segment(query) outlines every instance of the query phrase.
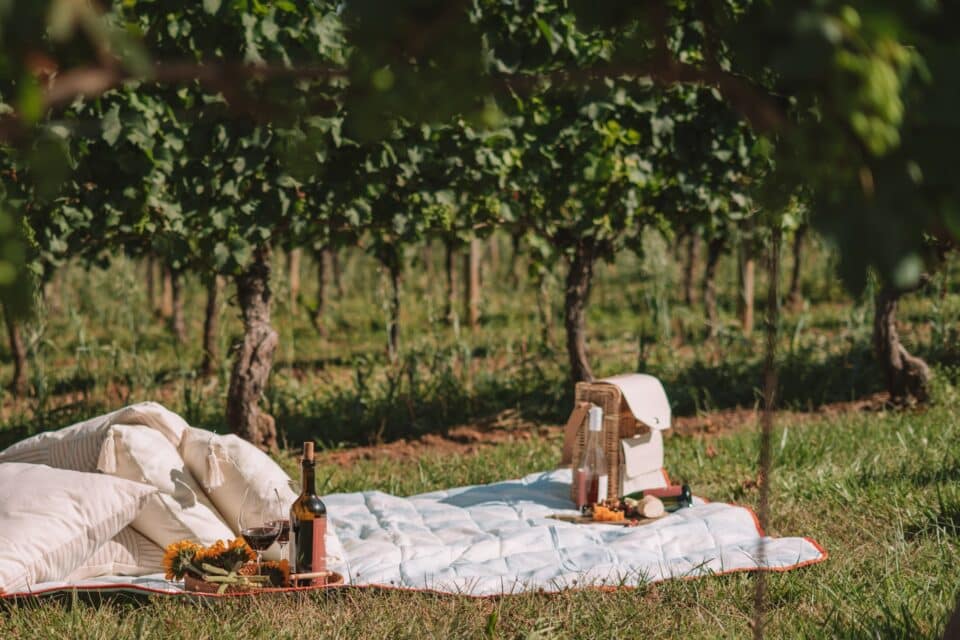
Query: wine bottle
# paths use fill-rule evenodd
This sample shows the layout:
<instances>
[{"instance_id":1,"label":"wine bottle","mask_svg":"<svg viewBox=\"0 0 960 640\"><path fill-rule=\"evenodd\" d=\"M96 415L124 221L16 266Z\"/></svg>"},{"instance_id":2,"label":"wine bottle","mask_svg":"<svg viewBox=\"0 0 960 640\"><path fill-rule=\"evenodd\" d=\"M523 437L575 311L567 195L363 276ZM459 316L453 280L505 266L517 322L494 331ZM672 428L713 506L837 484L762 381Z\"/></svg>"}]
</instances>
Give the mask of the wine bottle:
<instances>
[{"instance_id":1,"label":"wine bottle","mask_svg":"<svg viewBox=\"0 0 960 640\"><path fill-rule=\"evenodd\" d=\"M655 497L662 501L664 508L666 512L673 512L693 505L692 493L690 487L685 485L673 485L662 488L648 489L627 494L624 498L628 498L636 500L641 500L646 497L651 496Z\"/></svg>"},{"instance_id":2,"label":"wine bottle","mask_svg":"<svg viewBox=\"0 0 960 640\"><path fill-rule=\"evenodd\" d=\"M320 497L316 494L314 442L304 442L301 466L303 487L301 493L290 508L290 523L292 536L291 551L291 561L293 572L299 574L321 572L325 570L325 558L326 508ZM311 579L311 584L323 583L323 578Z\"/></svg>"},{"instance_id":3,"label":"wine bottle","mask_svg":"<svg viewBox=\"0 0 960 640\"><path fill-rule=\"evenodd\" d=\"M581 462L574 472L574 481L577 488L577 496L576 505L579 510L608 498L608 472L605 455L603 449L602 427L603 409L598 406L592 406L589 412L588 430L586 440L586 444Z\"/></svg>"}]
</instances>

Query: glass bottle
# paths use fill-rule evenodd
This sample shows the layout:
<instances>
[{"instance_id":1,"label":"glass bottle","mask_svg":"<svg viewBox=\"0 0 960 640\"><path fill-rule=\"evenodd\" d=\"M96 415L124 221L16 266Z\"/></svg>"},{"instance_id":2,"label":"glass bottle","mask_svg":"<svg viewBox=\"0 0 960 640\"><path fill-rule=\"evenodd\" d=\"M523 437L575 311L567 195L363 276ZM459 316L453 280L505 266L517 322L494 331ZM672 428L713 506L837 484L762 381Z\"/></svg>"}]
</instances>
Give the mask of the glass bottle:
<instances>
[{"instance_id":1,"label":"glass bottle","mask_svg":"<svg viewBox=\"0 0 960 640\"><path fill-rule=\"evenodd\" d=\"M307 574L325 571L326 555L325 551L326 509L315 488L315 459L313 442L305 442L301 464L303 483L302 492L293 504L290 513L291 541L291 560L293 571L299 574ZM322 579L315 578L310 581L315 584L322 583Z\"/></svg>"},{"instance_id":2,"label":"glass bottle","mask_svg":"<svg viewBox=\"0 0 960 640\"><path fill-rule=\"evenodd\" d=\"M577 498L576 503L577 508L582 510L586 507L606 499L608 492L608 473L607 464L603 448L603 435L602 431L603 411L600 406L594 406L589 410L588 427L586 441L582 458L574 473L574 481L577 488L576 494Z\"/></svg>"}]
</instances>

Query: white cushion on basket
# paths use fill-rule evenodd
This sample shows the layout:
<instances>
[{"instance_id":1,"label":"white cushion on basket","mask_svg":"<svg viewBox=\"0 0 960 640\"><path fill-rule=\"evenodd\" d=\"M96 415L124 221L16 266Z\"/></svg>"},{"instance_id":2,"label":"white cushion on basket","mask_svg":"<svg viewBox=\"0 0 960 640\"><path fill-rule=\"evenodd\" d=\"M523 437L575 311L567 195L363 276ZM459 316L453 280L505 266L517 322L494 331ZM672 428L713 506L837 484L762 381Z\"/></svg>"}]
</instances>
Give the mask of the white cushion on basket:
<instances>
[{"instance_id":1,"label":"white cushion on basket","mask_svg":"<svg viewBox=\"0 0 960 640\"><path fill-rule=\"evenodd\" d=\"M15 444L0 452L0 462L25 462L48 465L56 468L90 472L109 469L113 462L110 458L111 452L102 450L109 427L115 424L139 424L153 429L162 434L175 447L179 445L182 435L189 425L179 416L155 402L143 402L54 431L41 433Z\"/></svg>"},{"instance_id":2,"label":"white cushion on basket","mask_svg":"<svg viewBox=\"0 0 960 640\"><path fill-rule=\"evenodd\" d=\"M665 430L671 427L671 410L669 402L662 384L656 377L646 374L635 373L617 375L598 380L597 383L611 384L619 388L631 412L636 419L654 430Z\"/></svg>"},{"instance_id":3,"label":"white cushion on basket","mask_svg":"<svg viewBox=\"0 0 960 640\"><path fill-rule=\"evenodd\" d=\"M115 466L109 473L123 478L151 485L159 490L146 504L133 523L133 528L163 548L174 542L187 539L208 545L219 539L228 540L233 538L233 532L222 519L185 465L176 448L159 431L134 425L112 425L110 429L111 444L103 446L114 448Z\"/></svg>"},{"instance_id":4,"label":"white cushion on basket","mask_svg":"<svg viewBox=\"0 0 960 640\"><path fill-rule=\"evenodd\" d=\"M113 538L136 517L144 503L156 494L156 488L105 475L58 469L36 464L0 463L0 592L22 592L39 582L62 580L81 565L102 545Z\"/></svg>"},{"instance_id":5,"label":"white cushion on basket","mask_svg":"<svg viewBox=\"0 0 960 640\"><path fill-rule=\"evenodd\" d=\"M640 490L663 487L665 483L662 471L664 454L663 449L662 431L652 429L633 437L620 440L620 452L622 463L620 471L620 495L628 494Z\"/></svg>"},{"instance_id":6,"label":"white cushion on basket","mask_svg":"<svg viewBox=\"0 0 960 640\"><path fill-rule=\"evenodd\" d=\"M129 526L122 530L114 537L102 545L79 567L65 579L69 582L110 575L117 576L140 576L164 571L163 564L164 549Z\"/></svg>"},{"instance_id":7,"label":"white cushion on basket","mask_svg":"<svg viewBox=\"0 0 960 640\"><path fill-rule=\"evenodd\" d=\"M187 468L200 482L212 502L235 533L240 533L238 521L244 496L248 489L258 508L274 510L276 503L275 488L280 496L280 512L286 515L296 496L290 485L290 477L268 455L252 444L235 435L219 435L209 431L191 427L185 432L181 445L181 453ZM264 556L273 560L277 549L271 549Z\"/></svg>"}]
</instances>

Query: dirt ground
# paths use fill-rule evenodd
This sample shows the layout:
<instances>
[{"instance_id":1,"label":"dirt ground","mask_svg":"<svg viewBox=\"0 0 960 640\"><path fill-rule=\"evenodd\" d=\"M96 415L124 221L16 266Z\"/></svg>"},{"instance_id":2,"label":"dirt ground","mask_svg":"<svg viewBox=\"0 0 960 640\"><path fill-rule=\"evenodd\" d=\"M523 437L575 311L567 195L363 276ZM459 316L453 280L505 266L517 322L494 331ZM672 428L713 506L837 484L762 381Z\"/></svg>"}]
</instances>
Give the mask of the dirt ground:
<instances>
[{"instance_id":1,"label":"dirt ground","mask_svg":"<svg viewBox=\"0 0 960 640\"><path fill-rule=\"evenodd\" d=\"M516 411L511 409L474 423L452 427L444 433L428 434L415 439L404 439L386 443L325 452L322 457L325 461L343 466L347 466L358 460L399 459L414 459L426 454L474 454L482 448L509 442L528 440L535 436L562 438L563 425L541 425L522 418ZM760 412L757 408L737 408L689 416L674 417L671 429L666 432L666 436L714 436L722 433L758 427ZM861 399L824 405L813 411L777 411L776 423L790 425L857 412L881 412L887 405L887 393L878 393Z\"/></svg>"}]
</instances>

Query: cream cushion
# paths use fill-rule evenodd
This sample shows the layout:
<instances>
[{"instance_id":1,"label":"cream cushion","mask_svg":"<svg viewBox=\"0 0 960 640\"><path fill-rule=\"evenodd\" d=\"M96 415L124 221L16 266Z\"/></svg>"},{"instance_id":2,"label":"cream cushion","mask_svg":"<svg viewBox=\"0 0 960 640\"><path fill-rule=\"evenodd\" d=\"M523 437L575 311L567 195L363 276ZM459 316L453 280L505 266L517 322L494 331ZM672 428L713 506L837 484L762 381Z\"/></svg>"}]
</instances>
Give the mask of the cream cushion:
<instances>
[{"instance_id":1,"label":"cream cushion","mask_svg":"<svg viewBox=\"0 0 960 640\"><path fill-rule=\"evenodd\" d=\"M156 494L156 488L107 475L56 469L43 465L19 463L2 463L0 467L0 590L11 593L27 591L34 583L62 580L79 567L100 547L115 536L135 518L144 504Z\"/></svg>"},{"instance_id":2,"label":"cream cushion","mask_svg":"<svg viewBox=\"0 0 960 640\"><path fill-rule=\"evenodd\" d=\"M252 444L234 435L219 435L209 431L190 427L184 434L181 445L181 454L188 469L198 480L215 506L235 533L239 535L240 531L238 520L245 494L249 490L254 507L273 512L279 510L279 515L286 515L297 496L290 486L290 478L268 455ZM265 555L269 560L277 557L277 549L272 548ZM277 505L275 490L280 495L280 506Z\"/></svg>"},{"instance_id":3,"label":"cream cushion","mask_svg":"<svg viewBox=\"0 0 960 640\"><path fill-rule=\"evenodd\" d=\"M79 567L65 579L70 582L109 575L136 576L164 572L163 563L164 549L129 526L122 530L113 538L102 545Z\"/></svg>"},{"instance_id":4,"label":"cream cushion","mask_svg":"<svg viewBox=\"0 0 960 640\"><path fill-rule=\"evenodd\" d=\"M186 539L209 545L219 539L228 540L233 539L233 532L219 515L184 464L177 449L158 431L140 426L114 424L109 429L110 447L114 448L115 468L110 474L126 479L147 484L159 490L147 502L132 523L135 529L161 547Z\"/></svg>"},{"instance_id":5,"label":"cream cushion","mask_svg":"<svg viewBox=\"0 0 960 640\"><path fill-rule=\"evenodd\" d=\"M161 434L175 447L179 445L183 434L189 425L179 416L155 402L143 402L54 431L41 433L15 444L0 452L0 462L27 462L52 466L57 468L92 472L98 470L110 472L114 463L111 450L102 451L108 429L115 424L137 424L149 427Z\"/></svg>"}]
</instances>

